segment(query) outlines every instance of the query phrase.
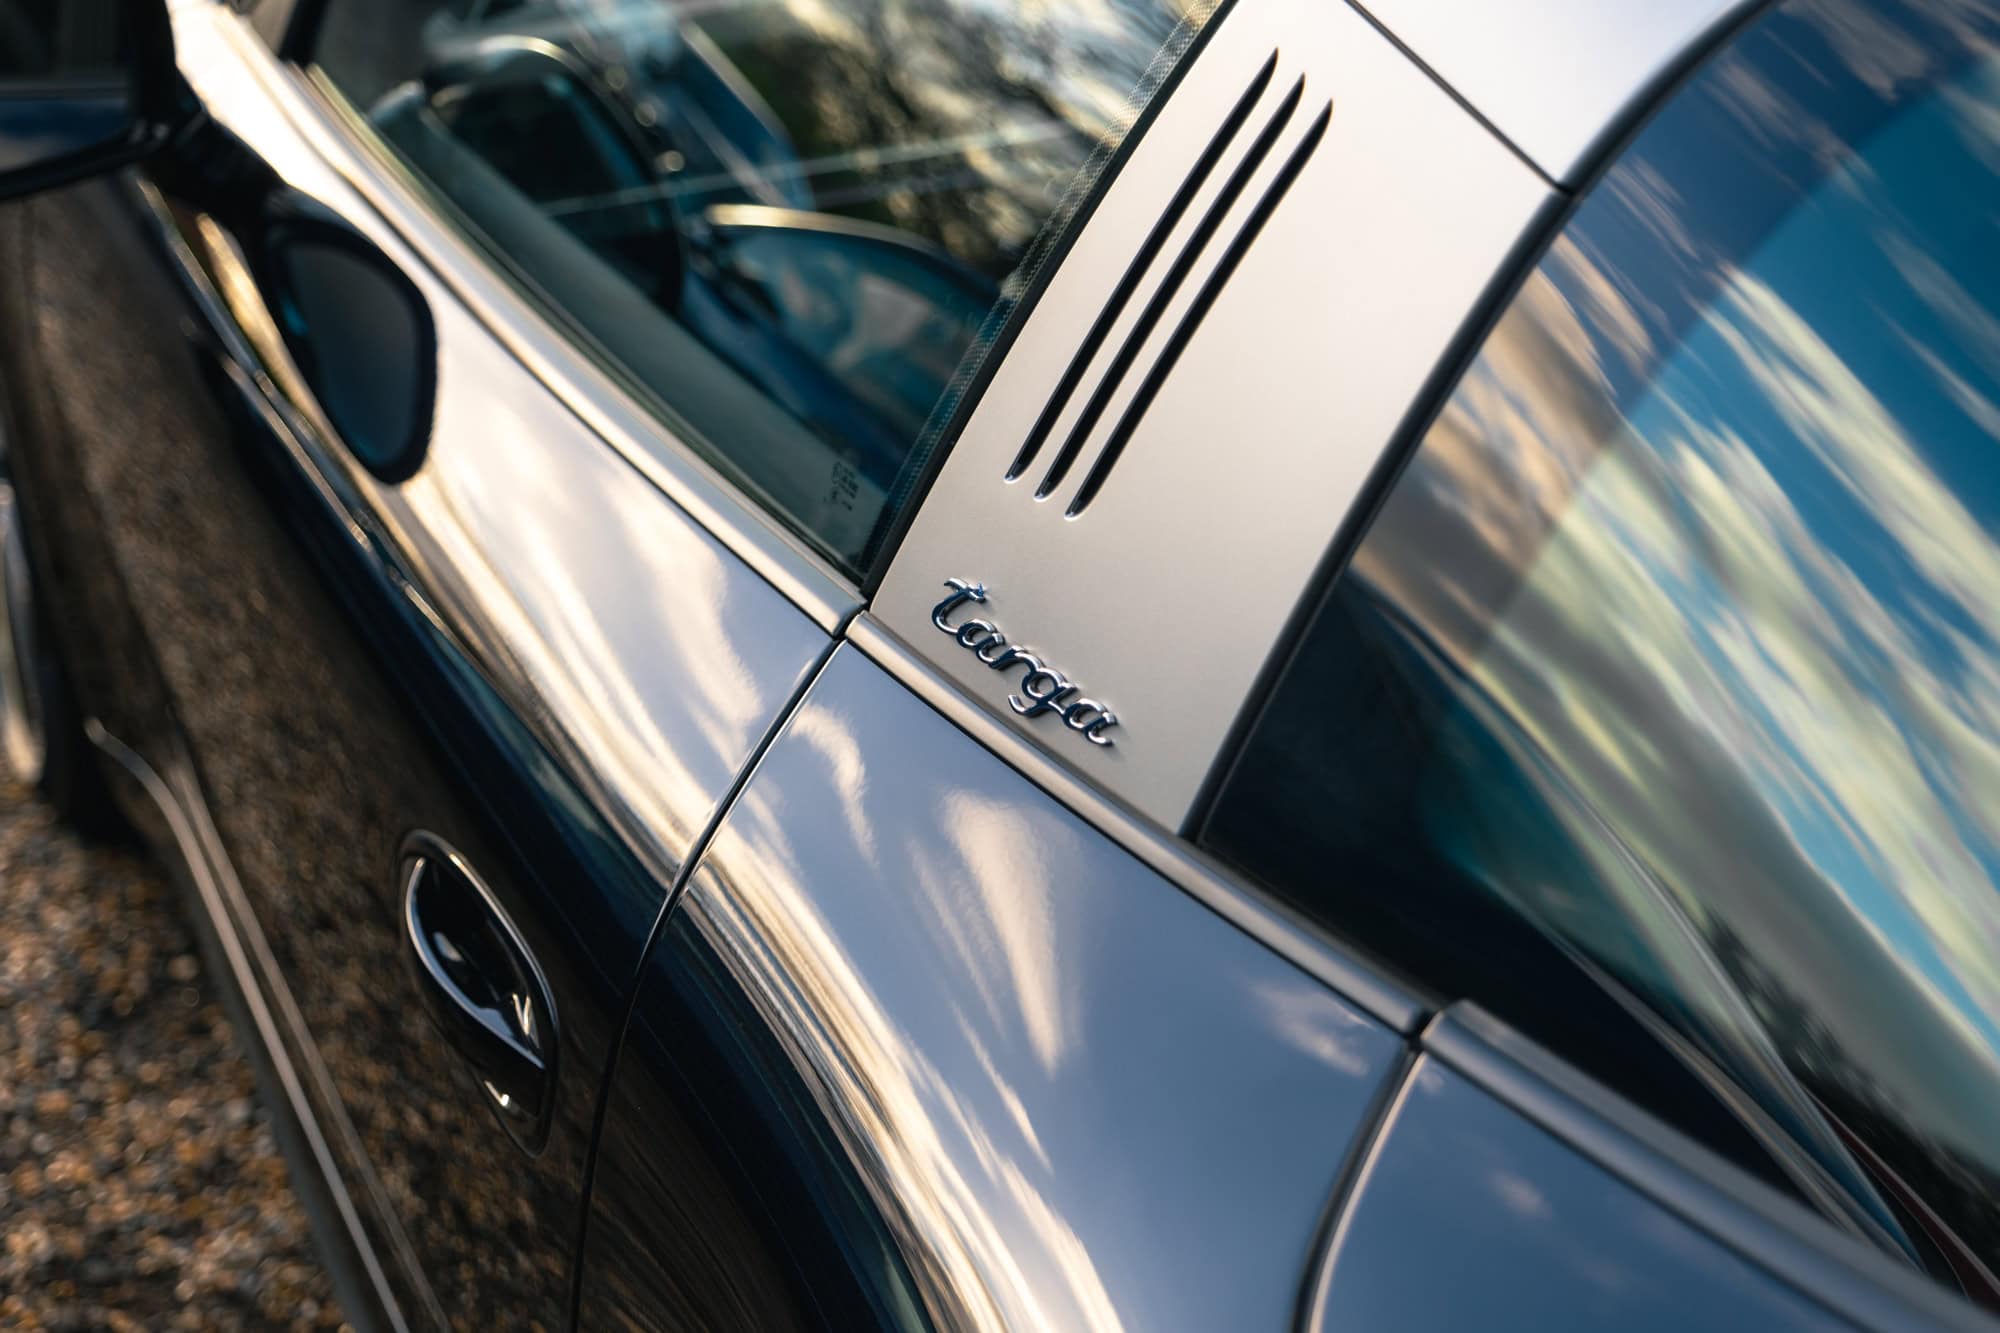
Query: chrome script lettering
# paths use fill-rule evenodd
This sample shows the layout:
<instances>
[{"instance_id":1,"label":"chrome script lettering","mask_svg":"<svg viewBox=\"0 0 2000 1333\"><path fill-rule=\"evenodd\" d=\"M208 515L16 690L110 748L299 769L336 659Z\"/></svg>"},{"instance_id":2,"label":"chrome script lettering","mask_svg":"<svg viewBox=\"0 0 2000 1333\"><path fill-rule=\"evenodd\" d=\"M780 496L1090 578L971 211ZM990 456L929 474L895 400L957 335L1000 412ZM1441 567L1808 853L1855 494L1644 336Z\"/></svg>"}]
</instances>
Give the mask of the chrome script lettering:
<instances>
[{"instance_id":1,"label":"chrome script lettering","mask_svg":"<svg viewBox=\"0 0 2000 1333\"><path fill-rule=\"evenodd\" d=\"M1080 689L1029 649L1011 643L997 625L986 619L970 618L954 626L947 618L967 603L982 604L988 599L984 585L953 578L944 581L951 593L933 607L931 622L995 671L1005 672L1015 667L1024 667L1017 692L1008 696L1009 706L1018 714L1029 719L1052 713L1058 715L1066 727L1080 734L1092 744L1110 748L1115 742L1105 733L1119 724L1116 715L1096 700L1078 697Z\"/></svg>"}]
</instances>

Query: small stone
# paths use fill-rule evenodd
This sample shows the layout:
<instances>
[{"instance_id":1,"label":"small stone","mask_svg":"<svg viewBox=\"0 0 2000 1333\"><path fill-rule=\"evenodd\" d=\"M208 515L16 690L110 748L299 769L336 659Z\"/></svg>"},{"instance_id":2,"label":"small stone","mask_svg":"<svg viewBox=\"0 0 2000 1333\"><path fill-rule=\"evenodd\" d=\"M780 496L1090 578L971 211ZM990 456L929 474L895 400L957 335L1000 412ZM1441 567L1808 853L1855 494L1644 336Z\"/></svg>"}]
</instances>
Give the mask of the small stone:
<instances>
[{"instance_id":1,"label":"small stone","mask_svg":"<svg viewBox=\"0 0 2000 1333\"><path fill-rule=\"evenodd\" d=\"M255 1100L255 1084L190 939L180 900L137 858L84 848L62 831L22 788L0 783L0 1197L0 1329L222 1329L339 1327L329 1282L312 1255L309 1229Z\"/></svg>"}]
</instances>

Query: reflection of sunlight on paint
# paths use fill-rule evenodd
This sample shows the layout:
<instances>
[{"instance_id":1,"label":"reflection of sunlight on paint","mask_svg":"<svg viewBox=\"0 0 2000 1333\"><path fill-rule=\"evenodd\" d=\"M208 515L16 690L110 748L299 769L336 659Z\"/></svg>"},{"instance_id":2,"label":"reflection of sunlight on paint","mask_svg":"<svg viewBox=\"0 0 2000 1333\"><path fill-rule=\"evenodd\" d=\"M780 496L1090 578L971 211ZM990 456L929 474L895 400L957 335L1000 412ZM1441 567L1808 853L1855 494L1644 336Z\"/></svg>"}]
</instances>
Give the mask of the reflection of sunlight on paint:
<instances>
[{"instance_id":1,"label":"reflection of sunlight on paint","mask_svg":"<svg viewBox=\"0 0 2000 1333\"><path fill-rule=\"evenodd\" d=\"M584 437L570 450L551 449L550 441L575 436L574 422L543 401L505 392L516 380L457 359L456 347L485 348L478 339L442 337L441 385L459 376L500 387L501 393L440 394L441 412L425 470L396 497L417 520L409 530L439 544L433 570L473 573L456 591L499 631L484 652L504 652L542 690L550 719L583 754L585 768L631 802L643 826L667 832L683 847L796 671L810 661L812 649L802 624L783 679L762 677L782 654L754 636L769 629L769 613L734 600L743 580L730 578L726 554L611 454ZM446 306L441 323L461 318Z\"/></svg>"},{"instance_id":2,"label":"reflection of sunlight on paint","mask_svg":"<svg viewBox=\"0 0 2000 1333\"><path fill-rule=\"evenodd\" d=\"M1048 820L1030 820L1017 806L992 802L968 792L952 791L942 797L939 826L948 836L982 906L1009 983L1005 989L1016 1005L1025 1031L1045 1071L1053 1076L1074 1042L1073 1024L1062 989L1065 960L1056 955L1049 896L1057 890L1052 867L1063 864L1070 839Z\"/></svg>"},{"instance_id":3,"label":"reflection of sunlight on paint","mask_svg":"<svg viewBox=\"0 0 2000 1333\"><path fill-rule=\"evenodd\" d=\"M1045 1170L1053 1170L1053 1164L1034 1126L1025 1103L1018 1092L997 1065L985 1041L962 1013L958 1017L958 1028L966 1043L1000 1100L1017 1131Z\"/></svg>"},{"instance_id":4,"label":"reflection of sunlight on paint","mask_svg":"<svg viewBox=\"0 0 2000 1333\"><path fill-rule=\"evenodd\" d=\"M1117 1312L1082 1240L1040 1193L1049 1168L1046 1152L1032 1133L1020 1095L1000 1075L989 1055L983 1061L1001 1115L989 1121L993 1100L936 1069L881 1007L862 971L801 885L789 853L772 860L762 836L777 832L777 823L748 819L732 825L760 836L738 839L717 858L728 866L725 891L691 893L684 911L745 972L774 1034L819 1034L794 1052L829 1090L824 1109L842 1116L845 1146L861 1160L878 1162L863 1178L899 1182L894 1195L874 1201L897 1228L914 1268L939 1270L930 1290L950 1292L961 1308L946 1312L948 1324L970 1328L1120 1328ZM1011 1209L993 1208L995 1188L1013 1203ZM961 1020L961 1033L989 1027Z\"/></svg>"},{"instance_id":5,"label":"reflection of sunlight on paint","mask_svg":"<svg viewBox=\"0 0 2000 1333\"><path fill-rule=\"evenodd\" d=\"M1371 1032L1356 1015L1328 1006L1323 988L1303 977L1293 980L1254 984L1253 994L1269 1015L1275 1030L1311 1059L1356 1077L1364 1076L1371 1064L1360 1040Z\"/></svg>"},{"instance_id":6,"label":"reflection of sunlight on paint","mask_svg":"<svg viewBox=\"0 0 2000 1333\"><path fill-rule=\"evenodd\" d=\"M859 743L844 718L829 708L809 708L799 711L787 731L821 755L828 765L832 794L839 804L849 834L866 863L879 870L880 866L873 828L865 808L867 770Z\"/></svg>"},{"instance_id":7,"label":"reflection of sunlight on paint","mask_svg":"<svg viewBox=\"0 0 2000 1333\"><path fill-rule=\"evenodd\" d=\"M1209 1134L1184 1134L1190 1121L1225 1139L1237 1125L1291 1126L1310 1144L1327 1131L1326 1158L1296 1175L1296 1197L1268 1181L1256 1186L1257 1208L1285 1208L1309 1232L1346 1134L1315 1111L1358 1116L1358 1100L1383 1075L1391 1037L1086 830L939 722L870 663L838 653L731 813L675 917L714 951L721 981L755 1008L755 1030L777 1041L914 1277L938 1328L1114 1329L1157 1322L1160 1283L1113 1261L1153 1208L1174 1205L1191 1171L1211 1198L1241 1195L1241 1179L1280 1150L1231 1139L1201 1155ZM1179 1259L1171 1290L1200 1292L1226 1218L1164 1217L1150 1242ZM871 756L878 737L936 749L927 763L851 766L849 747ZM1134 949L1209 962L1191 979L1130 964ZM1130 939L1128 921L1145 916L1146 941ZM1171 1005L1145 998L1159 986L1174 990ZM1183 1119L1147 1120L1162 1103Z\"/></svg>"}]
</instances>

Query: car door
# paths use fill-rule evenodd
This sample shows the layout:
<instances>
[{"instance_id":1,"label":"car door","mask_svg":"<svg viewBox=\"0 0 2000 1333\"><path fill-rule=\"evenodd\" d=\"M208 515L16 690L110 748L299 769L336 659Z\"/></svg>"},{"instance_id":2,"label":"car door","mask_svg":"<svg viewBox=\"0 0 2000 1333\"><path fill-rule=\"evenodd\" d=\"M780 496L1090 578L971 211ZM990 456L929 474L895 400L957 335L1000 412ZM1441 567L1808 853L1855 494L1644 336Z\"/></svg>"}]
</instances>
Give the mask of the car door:
<instances>
[{"instance_id":1,"label":"car door","mask_svg":"<svg viewBox=\"0 0 2000 1333\"><path fill-rule=\"evenodd\" d=\"M323 1221L355 1263L346 1295L360 1324L561 1327L570 1319L572 1250L602 1071L644 943L693 842L770 726L826 653L846 592L824 566L681 453L657 420L576 369L585 360L446 226L432 221L342 113L228 6L187 2L173 12L180 65L206 118L140 174L34 200L14 215L6 377L35 532L52 549L59 617L79 646L93 733L152 827L185 858L275 1069L274 1087L304 1126L299 1159L332 1180Z\"/></svg>"},{"instance_id":2,"label":"car door","mask_svg":"<svg viewBox=\"0 0 2000 1333\"><path fill-rule=\"evenodd\" d=\"M950 449L860 616L731 805L648 957L610 1086L582 1256L582 1324L593 1327L1222 1328L1291 1326L1326 1222L1366 1135L1405 1071L1421 1000L1195 854L1180 835L1232 725L1353 497L1551 191L1353 8L1241 0L1206 19L1022 309L1009 350L969 397Z\"/></svg>"}]
</instances>

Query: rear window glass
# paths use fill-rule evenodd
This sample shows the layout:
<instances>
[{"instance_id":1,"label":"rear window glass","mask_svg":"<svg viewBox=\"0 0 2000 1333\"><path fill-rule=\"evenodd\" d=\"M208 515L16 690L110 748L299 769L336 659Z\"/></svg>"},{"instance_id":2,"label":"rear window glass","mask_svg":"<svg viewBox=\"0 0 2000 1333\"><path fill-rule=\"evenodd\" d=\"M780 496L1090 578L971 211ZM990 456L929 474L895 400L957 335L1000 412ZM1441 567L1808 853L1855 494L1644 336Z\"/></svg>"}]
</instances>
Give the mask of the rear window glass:
<instances>
[{"instance_id":1,"label":"rear window glass","mask_svg":"<svg viewBox=\"0 0 2000 1333\"><path fill-rule=\"evenodd\" d=\"M1647 1079L1652 1110L1684 1124L1699 1099L1778 1175L1840 1224L1989 1305L2000 1297L2000 807L2000 55L2000 16L1991 7L1795 0L1761 20L1673 100L1586 200L1513 304L1392 489L1284 674L1202 833L1207 844L1347 936L1364 941L1452 997L1469 995L1623 1087Z\"/></svg>"}]
</instances>

